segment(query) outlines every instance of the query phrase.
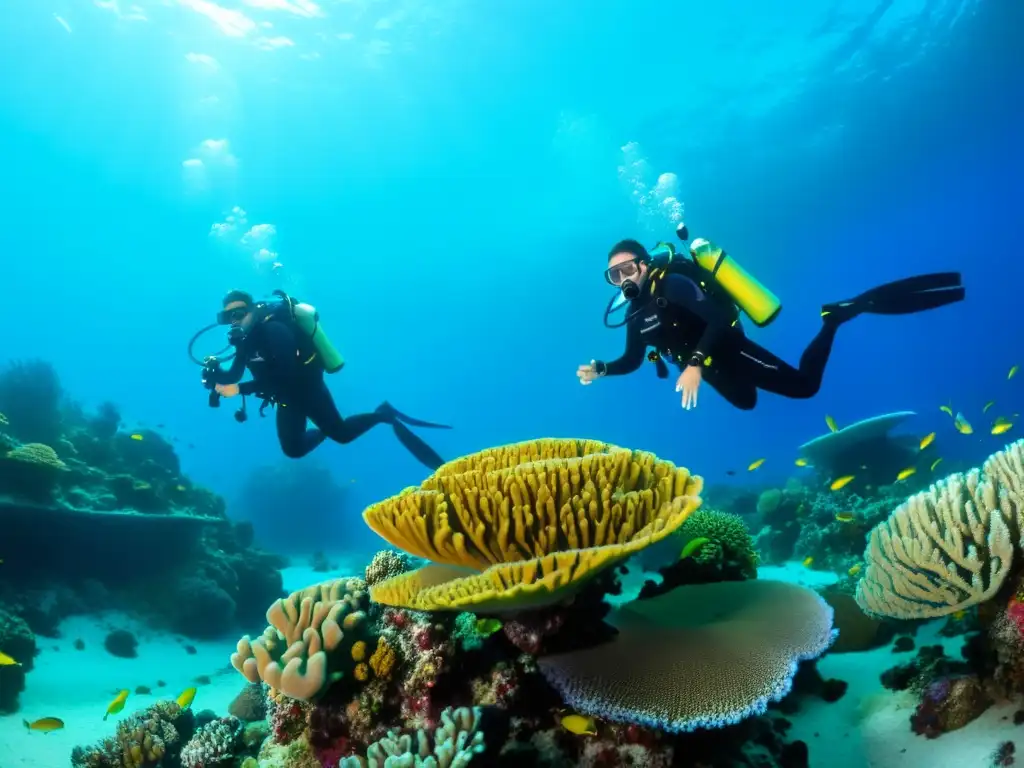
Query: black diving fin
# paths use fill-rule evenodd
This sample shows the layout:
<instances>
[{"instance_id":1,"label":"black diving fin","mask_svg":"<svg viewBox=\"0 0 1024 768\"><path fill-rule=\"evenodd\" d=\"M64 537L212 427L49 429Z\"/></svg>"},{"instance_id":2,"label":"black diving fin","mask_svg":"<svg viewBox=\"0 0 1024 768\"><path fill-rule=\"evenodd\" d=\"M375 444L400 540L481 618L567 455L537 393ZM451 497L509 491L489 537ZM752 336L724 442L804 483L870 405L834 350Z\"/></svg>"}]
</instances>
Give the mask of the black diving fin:
<instances>
[{"instance_id":1,"label":"black diving fin","mask_svg":"<svg viewBox=\"0 0 1024 768\"><path fill-rule=\"evenodd\" d=\"M408 426L424 428L447 429L451 429L451 426L420 420L409 416L397 410L389 402L384 402L377 408L377 412L386 414L395 420L399 421Z\"/></svg>"},{"instance_id":2,"label":"black diving fin","mask_svg":"<svg viewBox=\"0 0 1024 768\"><path fill-rule=\"evenodd\" d=\"M886 315L899 315L912 314L937 308L961 301L965 298L965 290L962 284L961 274L957 272L945 272L920 275L891 282L869 290L850 300L824 305L821 313L823 318L837 322L844 322L863 313Z\"/></svg>"},{"instance_id":3,"label":"black diving fin","mask_svg":"<svg viewBox=\"0 0 1024 768\"><path fill-rule=\"evenodd\" d=\"M401 421L396 420L392 422L392 427L398 440L414 457L432 471L437 469L445 462L440 455L424 441L405 426Z\"/></svg>"}]
</instances>

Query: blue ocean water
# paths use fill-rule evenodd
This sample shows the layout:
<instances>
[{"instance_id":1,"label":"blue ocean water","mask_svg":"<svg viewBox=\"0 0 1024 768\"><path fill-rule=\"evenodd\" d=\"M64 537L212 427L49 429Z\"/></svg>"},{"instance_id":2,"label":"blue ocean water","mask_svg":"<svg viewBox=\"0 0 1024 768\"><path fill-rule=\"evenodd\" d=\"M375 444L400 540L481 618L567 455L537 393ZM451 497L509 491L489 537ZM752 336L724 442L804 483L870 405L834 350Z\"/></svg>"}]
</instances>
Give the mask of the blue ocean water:
<instances>
[{"instance_id":1,"label":"blue ocean water","mask_svg":"<svg viewBox=\"0 0 1024 768\"><path fill-rule=\"evenodd\" d=\"M56 365L65 389L87 404L116 401L129 425L155 426L179 440L185 474L236 502L255 468L282 463L271 418L235 423L231 403L213 411L185 348L191 334L212 321L229 287L265 294L280 287L315 305L348 364L329 381L343 415L372 409L384 398L413 415L454 426L428 437L445 458L541 435L591 437L654 452L717 483L779 482L791 474L796 446L826 431L826 413L842 424L888 411L917 410L914 432L940 431L944 457L978 463L1008 439L990 435L980 408L993 399L1006 414L1024 409L1023 376L1007 380L1009 368L1024 361L1019 306L1021 209L1024 204L1024 53L1020 44L1024 7L1013 0L826 0L798 3L593 0L478 2L459 0L67 0L8 4L0 28L0 136L4 159L0 221L5 298L0 304L0 359L42 357ZM809 402L764 395L753 412L738 412L705 386L697 410L683 411L670 381L658 381L652 368L582 389L573 373L580 362L619 355L625 334L604 328L600 316L611 291L602 277L608 246L626 236L652 243L670 237L680 214L694 235L716 239L783 299L783 314L753 337L794 364L818 326L818 306L909 273L962 271L969 299L939 312L899 318L864 316L841 330L821 392ZM332 524L330 550L374 548L358 515L365 505L420 481L425 471L380 427L350 446L325 444L309 459L328 469L346 497ZM958 435L938 406L949 403L979 426L972 435ZM768 459L753 478L745 468L758 458Z\"/></svg>"},{"instance_id":2,"label":"blue ocean water","mask_svg":"<svg viewBox=\"0 0 1024 768\"><path fill-rule=\"evenodd\" d=\"M538 435L587 435L652 450L712 478L761 456L788 458L792 448L822 431L826 411L842 423L889 410L918 409L925 430L948 400L967 408L1007 396L1006 370L1019 358L1020 334L1013 308L1022 267L1016 253L1022 170L1019 46L1014 43L1019 3L962 1L830 2L773 8L742 0L723 3L357 2L111 2L21 3L5 12L0 130L6 147L5 198L0 214L5 240L4 356L43 356L56 364L67 389L87 402L111 398L140 423L161 423L197 448L184 456L186 471L230 497L248 466L278 455L270 423L236 424L224 410L211 411L183 348L192 332L209 321L230 286L268 293L278 281L318 307L350 364L330 382L345 414L388 400L411 413L455 425L436 445L446 456ZM649 371L581 390L573 374L578 362L617 355L623 338L600 324L608 289L600 274L608 245L626 235L650 242L672 236L668 221L637 209L620 170L643 159L649 188L671 172L693 234L718 240L784 300L783 315L756 338L794 362L816 328L817 305L908 273L961 269L970 301L946 311L905 318L864 318L842 331L821 394L810 403L765 396L756 412L739 413L707 390L694 412L681 412L671 385ZM419 467L380 429L359 448L324 446L320 454L352 489L354 507L419 479ZM242 243L247 227L210 235L235 206L276 233L268 241ZM266 246L284 266L276 279L254 253ZM961 446L983 457L988 445Z\"/></svg>"}]
</instances>

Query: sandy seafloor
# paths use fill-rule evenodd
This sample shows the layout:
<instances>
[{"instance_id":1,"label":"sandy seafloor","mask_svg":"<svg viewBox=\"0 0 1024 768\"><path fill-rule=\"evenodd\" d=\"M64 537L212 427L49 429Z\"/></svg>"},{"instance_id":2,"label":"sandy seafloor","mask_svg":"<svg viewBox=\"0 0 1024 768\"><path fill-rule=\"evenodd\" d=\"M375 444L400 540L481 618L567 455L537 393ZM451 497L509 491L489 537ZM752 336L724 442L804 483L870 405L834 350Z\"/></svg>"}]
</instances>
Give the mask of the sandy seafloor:
<instances>
[{"instance_id":1,"label":"sandy seafloor","mask_svg":"<svg viewBox=\"0 0 1024 768\"><path fill-rule=\"evenodd\" d=\"M21 712L0 718L0 768L68 768L72 747L95 742L114 733L118 718L149 706L158 697L173 698L204 674L212 682L199 686L193 709L210 709L221 715L245 683L227 661L238 637L232 636L219 641L196 641L143 629L122 616L112 615L71 617L62 624L60 639L37 638L40 650L21 699ZM998 744L1024 734L1022 727L1013 725L1014 705L996 706L963 729L931 741L914 735L908 726L915 699L883 689L878 678L884 670L913 656L914 652L895 654L889 646L869 652L828 655L818 662L822 675L848 681L849 688L842 700L831 704L807 698L793 721L790 738L807 741L813 768L986 768ZM758 577L815 585L831 582L836 576L792 564L784 568L762 567ZM131 628L140 640L137 659L118 659L104 651L103 638L110 628ZM285 587L289 592L343 573L313 573L310 568L296 567L285 570ZM153 689L153 695L131 695L122 714L102 720L107 705L120 688L134 689L142 684ZM956 656L963 638L940 638L935 624L918 632L917 645L943 643ZM21 722L49 716L61 717L67 726L53 733L29 732ZM85 650L75 650L72 643L79 638L85 642ZM185 645L194 646L196 654L186 653Z\"/></svg>"}]
</instances>

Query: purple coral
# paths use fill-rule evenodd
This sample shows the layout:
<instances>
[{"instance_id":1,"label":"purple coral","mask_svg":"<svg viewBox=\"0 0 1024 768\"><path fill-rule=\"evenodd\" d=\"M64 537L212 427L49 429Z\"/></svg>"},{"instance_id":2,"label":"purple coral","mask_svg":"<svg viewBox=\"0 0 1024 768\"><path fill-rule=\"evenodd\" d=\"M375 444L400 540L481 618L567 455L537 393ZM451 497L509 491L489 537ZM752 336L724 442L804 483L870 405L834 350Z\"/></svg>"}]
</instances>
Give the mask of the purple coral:
<instances>
[{"instance_id":1,"label":"purple coral","mask_svg":"<svg viewBox=\"0 0 1024 768\"><path fill-rule=\"evenodd\" d=\"M947 732L961 728L978 717L992 702L979 678L971 676L941 678L925 686L919 705L910 720L912 730L919 735L923 735L927 738L936 738Z\"/></svg>"},{"instance_id":2,"label":"purple coral","mask_svg":"<svg viewBox=\"0 0 1024 768\"><path fill-rule=\"evenodd\" d=\"M780 582L757 580L682 587L664 595L632 604L612 619L621 632L613 641L582 650L540 658L538 662L543 674L572 708L606 719L676 732L722 727L766 711L768 703L781 699L790 690L799 662L820 656L834 640L832 609L812 590Z\"/></svg>"}]
</instances>

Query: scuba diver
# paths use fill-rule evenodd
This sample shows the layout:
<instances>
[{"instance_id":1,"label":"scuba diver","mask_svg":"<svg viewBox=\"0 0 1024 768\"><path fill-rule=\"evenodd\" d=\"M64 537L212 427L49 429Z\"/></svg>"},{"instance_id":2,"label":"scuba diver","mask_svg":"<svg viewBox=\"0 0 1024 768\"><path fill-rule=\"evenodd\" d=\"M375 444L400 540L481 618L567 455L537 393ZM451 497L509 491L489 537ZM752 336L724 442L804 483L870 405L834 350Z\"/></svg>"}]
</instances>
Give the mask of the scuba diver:
<instances>
[{"instance_id":1,"label":"scuba diver","mask_svg":"<svg viewBox=\"0 0 1024 768\"><path fill-rule=\"evenodd\" d=\"M276 301L256 302L248 292L233 290L226 294L215 325L208 326L195 335L189 345L190 358L203 366L203 383L210 391L210 405L217 408L220 397L242 396L242 406L234 416L240 422L246 421L245 396L254 395L261 400L260 416L268 405L276 405L276 429L283 453L290 458L302 458L329 438L340 443L350 443L378 424L389 424L404 447L418 460L432 470L437 469L444 461L431 447L409 430L408 426L446 429L451 427L410 418L384 402L373 412L342 418L324 379L324 373L338 372L345 362L327 338L314 307L297 301L281 291L275 291ZM200 362L191 351L196 341L206 331L225 325L231 327L227 338L235 350L230 368L225 369L216 355ZM248 367L252 380L240 382ZM307 419L316 427L307 430Z\"/></svg>"},{"instance_id":2,"label":"scuba diver","mask_svg":"<svg viewBox=\"0 0 1024 768\"><path fill-rule=\"evenodd\" d=\"M690 244L690 259L679 258L670 244L658 244L662 253L654 257L636 240L623 240L610 248L605 275L607 282L619 289L606 308L605 325L613 328L627 325L627 344L623 356L611 362L593 360L576 371L581 383L587 385L601 377L628 374L641 367L648 347L654 348L646 357L656 364L659 378L668 378L667 359L681 370L675 386L685 410L696 406L698 391L703 379L737 409L750 410L756 406L759 389L789 398L808 399L818 393L839 326L862 314L900 315L921 312L961 301L965 296L959 272L936 273L907 278L873 288L852 299L822 306L822 327L806 349L795 368L745 336L739 320L741 310L759 327L767 326L780 312L782 303L721 248L700 237ZM686 226L680 223L676 234L685 242L690 238ZM622 322L611 323L610 316L621 308L626 313Z\"/></svg>"}]
</instances>

